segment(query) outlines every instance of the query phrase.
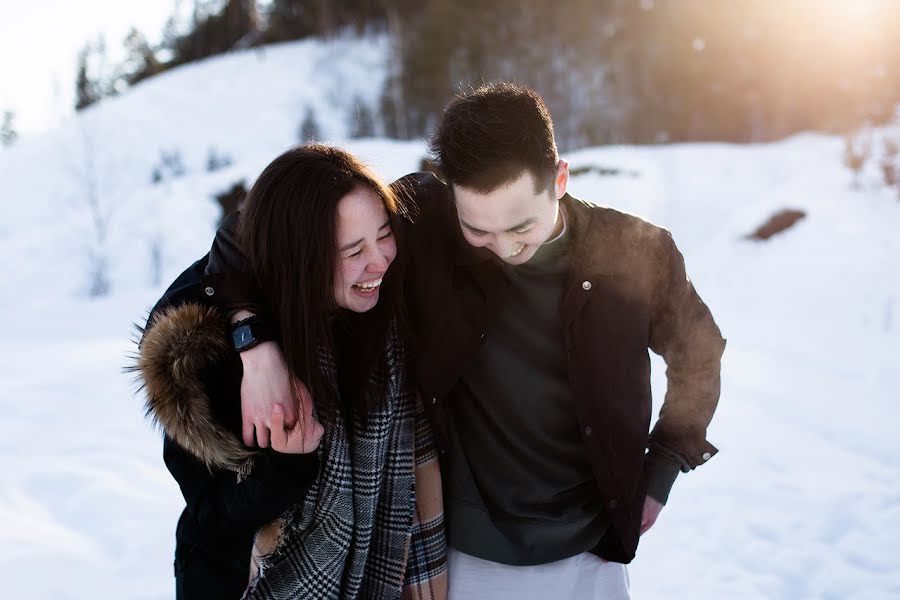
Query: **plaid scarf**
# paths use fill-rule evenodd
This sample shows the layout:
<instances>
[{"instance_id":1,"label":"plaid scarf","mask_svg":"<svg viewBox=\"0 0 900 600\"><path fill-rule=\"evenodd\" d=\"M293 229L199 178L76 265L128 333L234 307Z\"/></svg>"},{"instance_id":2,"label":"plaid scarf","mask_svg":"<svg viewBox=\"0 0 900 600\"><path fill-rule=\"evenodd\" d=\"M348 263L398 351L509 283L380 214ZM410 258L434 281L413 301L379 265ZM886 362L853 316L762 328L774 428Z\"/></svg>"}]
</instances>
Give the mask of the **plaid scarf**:
<instances>
[{"instance_id":1,"label":"plaid scarf","mask_svg":"<svg viewBox=\"0 0 900 600\"><path fill-rule=\"evenodd\" d=\"M447 593L446 552L439 471L429 424L407 375L404 349L395 326L389 335L386 350L370 377L365 393L376 399L365 420L352 411L348 419L338 408L333 420L329 419L318 451L321 465L318 479L303 499L258 533L254 553L254 575L244 597L249 600L320 599L363 599L444 600ZM320 350L319 365L337 391L336 364L332 353Z\"/></svg>"}]
</instances>

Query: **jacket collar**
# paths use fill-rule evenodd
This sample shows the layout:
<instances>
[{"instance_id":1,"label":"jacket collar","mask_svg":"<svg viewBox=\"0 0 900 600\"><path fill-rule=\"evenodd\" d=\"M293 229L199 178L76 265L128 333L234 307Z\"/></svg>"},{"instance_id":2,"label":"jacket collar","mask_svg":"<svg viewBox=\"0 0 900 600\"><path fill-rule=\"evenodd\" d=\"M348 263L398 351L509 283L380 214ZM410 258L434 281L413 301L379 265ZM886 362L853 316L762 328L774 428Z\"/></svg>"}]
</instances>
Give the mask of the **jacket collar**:
<instances>
[{"instance_id":1,"label":"jacket collar","mask_svg":"<svg viewBox=\"0 0 900 600\"><path fill-rule=\"evenodd\" d=\"M576 277L581 277L589 271L594 271L596 267L596 252L593 251L596 245L597 229L594 219L595 212L592 205L566 194L560 201L566 211L573 238L570 253L570 273Z\"/></svg>"}]
</instances>

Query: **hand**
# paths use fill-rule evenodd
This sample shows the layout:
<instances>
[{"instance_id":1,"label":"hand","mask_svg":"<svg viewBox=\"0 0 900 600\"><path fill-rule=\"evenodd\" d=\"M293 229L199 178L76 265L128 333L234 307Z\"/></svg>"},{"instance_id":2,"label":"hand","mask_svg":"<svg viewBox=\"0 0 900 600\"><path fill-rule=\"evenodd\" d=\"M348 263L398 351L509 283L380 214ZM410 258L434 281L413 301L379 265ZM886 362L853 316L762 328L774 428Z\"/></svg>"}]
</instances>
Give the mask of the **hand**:
<instances>
[{"instance_id":1,"label":"hand","mask_svg":"<svg viewBox=\"0 0 900 600\"><path fill-rule=\"evenodd\" d=\"M282 406L283 423L282 427L294 428L297 422L297 407L290 390L292 378L301 396L309 394L304 384L290 375L279 347L275 342L268 341L240 354L243 365L243 378L241 384L242 439L246 445L251 447L257 444L263 449L269 445L270 432L273 428L271 420L272 408L276 403Z\"/></svg>"},{"instance_id":2,"label":"hand","mask_svg":"<svg viewBox=\"0 0 900 600\"><path fill-rule=\"evenodd\" d=\"M319 445L324 432L323 426L312 415L312 401L308 394L304 394L301 398L301 404L300 411L301 415L299 423L293 429L285 429L283 409L281 404L273 404L271 414L271 448L281 453L300 454L307 454L313 452Z\"/></svg>"},{"instance_id":3,"label":"hand","mask_svg":"<svg viewBox=\"0 0 900 600\"><path fill-rule=\"evenodd\" d=\"M659 502L655 499L648 495L645 499L642 515L642 519L640 533L642 535L654 525L664 505Z\"/></svg>"}]
</instances>

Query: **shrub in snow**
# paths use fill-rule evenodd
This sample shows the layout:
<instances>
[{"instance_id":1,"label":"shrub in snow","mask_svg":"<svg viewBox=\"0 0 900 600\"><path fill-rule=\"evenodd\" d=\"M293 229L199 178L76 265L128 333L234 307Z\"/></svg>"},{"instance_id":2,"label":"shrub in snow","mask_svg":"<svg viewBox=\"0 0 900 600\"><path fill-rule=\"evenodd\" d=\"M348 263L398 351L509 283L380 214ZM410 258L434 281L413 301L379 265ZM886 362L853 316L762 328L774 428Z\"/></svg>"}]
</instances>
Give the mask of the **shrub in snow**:
<instances>
[{"instance_id":1,"label":"shrub in snow","mask_svg":"<svg viewBox=\"0 0 900 600\"><path fill-rule=\"evenodd\" d=\"M765 223L761 225L753 232L747 235L746 238L760 241L769 239L769 238L788 229L801 219L805 218L806 214L804 211L793 209L783 209L770 217Z\"/></svg>"},{"instance_id":2,"label":"shrub in snow","mask_svg":"<svg viewBox=\"0 0 900 600\"><path fill-rule=\"evenodd\" d=\"M228 190L218 193L215 197L222 209L222 219L240 209L242 203L247 193L246 183L243 179L234 183Z\"/></svg>"},{"instance_id":3,"label":"shrub in snow","mask_svg":"<svg viewBox=\"0 0 900 600\"><path fill-rule=\"evenodd\" d=\"M219 154L216 149L211 147L208 151L206 165L206 170L209 172L213 172L232 165L233 161L229 155L225 154Z\"/></svg>"},{"instance_id":4,"label":"shrub in snow","mask_svg":"<svg viewBox=\"0 0 900 600\"><path fill-rule=\"evenodd\" d=\"M7 147L11 146L17 140L18 136L13 124L15 114L11 111L4 111L3 115L2 124L0 124L0 145Z\"/></svg>"},{"instance_id":5,"label":"shrub in snow","mask_svg":"<svg viewBox=\"0 0 900 600\"><path fill-rule=\"evenodd\" d=\"M160 161L153 168L151 172L151 182L155 184L165 180L176 179L184 175L186 171L180 150L176 148L170 151L160 150Z\"/></svg>"}]
</instances>

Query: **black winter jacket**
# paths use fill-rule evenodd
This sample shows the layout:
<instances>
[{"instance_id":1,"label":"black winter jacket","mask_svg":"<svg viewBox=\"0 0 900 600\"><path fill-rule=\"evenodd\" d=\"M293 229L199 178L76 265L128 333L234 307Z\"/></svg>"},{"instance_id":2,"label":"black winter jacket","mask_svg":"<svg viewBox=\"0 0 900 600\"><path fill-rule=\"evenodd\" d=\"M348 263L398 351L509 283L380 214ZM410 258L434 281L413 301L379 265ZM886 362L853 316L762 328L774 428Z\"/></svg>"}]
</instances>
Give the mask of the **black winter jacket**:
<instances>
[{"instance_id":1,"label":"black winter jacket","mask_svg":"<svg viewBox=\"0 0 900 600\"><path fill-rule=\"evenodd\" d=\"M166 466L180 486L186 505L177 525L175 561L176 597L183 600L240 598L249 581L251 551L255 532L303 497L318 473L317 454L293 455L267 450L255 453L240 444L240 400L241 362L225 338L228 330L223 313L205 305L202 277L207 260L206 256L181 273L152 310L140 346L141 377L155 405L148 407L157 419L167 411L179 412L179 419L166 423L163 451ZM212 420L193 429L179 424L191 420L183 415L198 416L206 409ZM239 482L235 466L252 455L254 468ZM201 356L210 346L203 338L214 337L224 351L216 357ZM191 397L185 414L184 397Z\"/></svg>"}]
</instances>

